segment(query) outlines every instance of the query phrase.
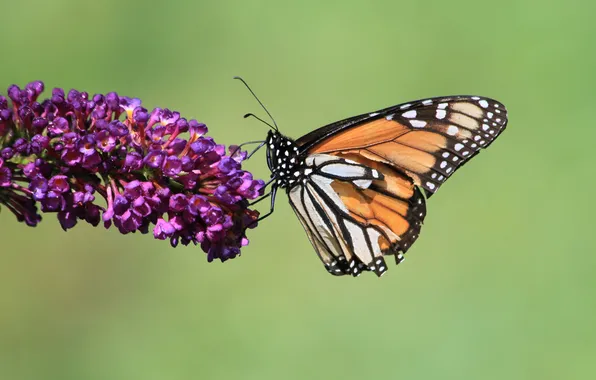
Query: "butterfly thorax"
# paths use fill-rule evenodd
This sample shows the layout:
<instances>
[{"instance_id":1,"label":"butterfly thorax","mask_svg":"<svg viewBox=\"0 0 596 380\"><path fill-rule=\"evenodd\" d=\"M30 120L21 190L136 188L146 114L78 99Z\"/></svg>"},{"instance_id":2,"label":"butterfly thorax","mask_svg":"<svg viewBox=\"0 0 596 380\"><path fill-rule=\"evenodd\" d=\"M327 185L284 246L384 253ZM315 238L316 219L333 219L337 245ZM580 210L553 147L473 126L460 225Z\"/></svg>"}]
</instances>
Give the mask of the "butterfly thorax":
<instances>
[{"instance_id":1,"label":"butterfly thorax","mask_svg":"<svg viewBox=\"0 0 596 380\"><path fill-rule=\"evenodd\" d=\"M300 157L299 148L293 140L274 131L270 131L267 138L267 162L271 173L271 178L275 178L278 187L285 188L290 188L299 181L302 175L301 167L303 167L304 162Z\"/></svg>"}]
</instances>

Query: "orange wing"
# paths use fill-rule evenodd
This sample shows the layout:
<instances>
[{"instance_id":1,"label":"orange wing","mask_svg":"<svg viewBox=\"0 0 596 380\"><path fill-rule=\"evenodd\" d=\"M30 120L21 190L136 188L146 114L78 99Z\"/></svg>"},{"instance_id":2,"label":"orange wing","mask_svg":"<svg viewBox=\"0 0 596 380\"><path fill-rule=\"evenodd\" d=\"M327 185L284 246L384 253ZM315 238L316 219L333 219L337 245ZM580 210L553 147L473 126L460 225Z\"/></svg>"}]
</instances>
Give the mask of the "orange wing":
<instances>
[{"instance_id":1,"label":"orange wing","mask_svg":"<svg viewBox=\"0 0 596 380\"><path fill-rule=\"evenodd\" d=\"M376 118L369 121L365 120L328 137L315 144L307 150L310 154L323 153L340 156L347 154L359 156L373 161L385 163L406 174L414 183L427 191L427 195L431 195L460 167L483 148L487 147L504 129L507 123L507 112L502 104L492 99L475 97L454 97L452 98L438 98L421 101L372 113Z\"/></svg>"}]
</instances>

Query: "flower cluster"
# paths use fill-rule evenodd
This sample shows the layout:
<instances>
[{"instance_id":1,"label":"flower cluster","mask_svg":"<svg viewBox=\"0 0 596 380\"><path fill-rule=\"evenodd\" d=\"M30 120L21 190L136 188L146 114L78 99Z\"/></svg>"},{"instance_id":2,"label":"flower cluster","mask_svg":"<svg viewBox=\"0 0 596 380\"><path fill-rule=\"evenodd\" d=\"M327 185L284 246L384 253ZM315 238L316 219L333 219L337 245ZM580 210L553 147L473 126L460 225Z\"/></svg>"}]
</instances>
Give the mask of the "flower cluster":
<instances>
[{"instance_id":1,"label":"flower cluster","mask_svg":"<svg viewBox=\"0 0 596 380\"><path fill-rule=\"evenodd\" d=\"M15 85L8 87L8 99L0 94L0 203L14 213L19 221L34 227L41 219L37 206L45 213L56 213L63 230L73 228L80 219L96 226L102 222L106 228L113 225L123 234L139 231L146 234L151 228L155 239L170 240L172 246L199 244L208 255L208 261L218 258L223 261L239 254L240 248L248 243L244 231L255 226L258 212L248 208L248 200L258 197L264 184L262 180L253 179L252 174L240 168L247 154L231 146L228 155L224 146L216 144L213 139L205 135L207 128L204 124L180 117L178 112L157 108L150 111L142 107L139 99L120 96L115 93L91 95L71 89L67 94L60 88L54 88L50 99L37 100L44 90L44 84L36 80L22 89ZM102 198L106 201L99 205L97 200Z\"/></svg>"}]
</instances>

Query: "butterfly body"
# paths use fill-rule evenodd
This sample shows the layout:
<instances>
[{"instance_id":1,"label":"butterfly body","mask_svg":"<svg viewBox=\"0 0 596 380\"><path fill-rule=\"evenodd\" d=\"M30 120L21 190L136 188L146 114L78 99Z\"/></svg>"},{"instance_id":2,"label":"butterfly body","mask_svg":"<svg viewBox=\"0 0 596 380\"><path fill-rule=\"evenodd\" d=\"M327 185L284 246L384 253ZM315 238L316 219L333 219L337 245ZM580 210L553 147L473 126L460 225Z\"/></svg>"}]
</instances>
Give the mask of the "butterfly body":
<instances>
[{"instance_id":1,"label":"butterfly body","mask_svg":"<svg viewBox=\"0 0 596 380\"><path fill-rule=\"evenodd\" d=\"M275 179L275 186L288 189L293 185L303 179L302 174L305 160L301 157L299 148L293 140L277 132L270 131L266 140L267 148L267 160L268 166L271 171L271 177Z\"/></svg>"},{"instance_id":2,"label":"butterfly body","mask_svg":"<svg viewBox=\"0 0 596 380\"><path fill-rule=\"evenodd\" d=\"M503 104L488 98L469 96L451 96L414 101L345 119L315 130L296 140L291 139L276 131L270 131L267 138L267 161L272 177L272 213L277 188L286 189L290 203L320 259L331 274L357 276L363 271L371 271L380 276L386 272L385 256L394 255L397 263L404 261L404 255L418 237L426 212L426 200L460 167L483 148L488 147L507 125L507 113Z\"/></svg>"}]
</instances>

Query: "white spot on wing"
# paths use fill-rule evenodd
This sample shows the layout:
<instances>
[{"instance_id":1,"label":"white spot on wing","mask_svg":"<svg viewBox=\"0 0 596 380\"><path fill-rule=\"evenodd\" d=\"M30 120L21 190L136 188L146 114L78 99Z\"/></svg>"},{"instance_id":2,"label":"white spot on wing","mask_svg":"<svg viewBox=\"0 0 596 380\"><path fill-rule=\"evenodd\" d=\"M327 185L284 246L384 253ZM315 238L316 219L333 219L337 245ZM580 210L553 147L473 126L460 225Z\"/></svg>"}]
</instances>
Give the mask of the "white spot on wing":
<instances>
[{"instance_id":1,"label":"white spot on wing","mask_svg":"<svg viewBox=\"0 0 596 380\"><path fill-rule=\"evenodd\" d=\"M415 120L410 120L410 125L411 123L412 127L418 128L421 128L425 127L427 123L425 121Z\"/></svg>"},{"instance_id":2,"label":"white spot on wing","mask_svg":"<svg viewBox=\"0 0 596 380\"><path fill-rule=\"evenodd\" d=\"M441 109L438 109L436 112L436 117L437 119L441 119L445 118L446 114L446 111Z\"/></svg>"},{"instance_id":3,"label":"white spot on wing","mask_svg":"<svg viewBox=\"0 0 596 380\"><path fill-rule=\"evenodd\" d=\"M458 127L451 125L450 125L447 130L447 134L451 135L452 136L456 135L458 133L459 129Z\"/></svg>"},{"instance_id":4,"label":"white spot on wing","mask_svg":"<svg viewBox=\"0 0 596 380\"><path fill-rule=\"evenodd\" d=\"M353 183L360 188L365 189L369 188L372 182L372 180L360 179L362 180L354 180Z\"/></svg>"},{"instance_id":5,"label":"white spot on wing","mask_svg":"<svg viewBox=\"0 0 596 380\"><path fill-rule=\"evenodd\" d=\"M406 118L414 118L418 115L417 114L416 110L412 110L410 111L409 111L402 113L402 116Z\"/></svg>"},{"instance_id":6,"label":"white spot on wing","mask_svg":"<svg viewBox=\"0 0 596 380\"><path fill-rule=\"evenodd\" d=\"M478 102L481 107L486 108L487 108L489 104L488 103L486 100L481 100Z\"/></svg>"}]
</instances>

